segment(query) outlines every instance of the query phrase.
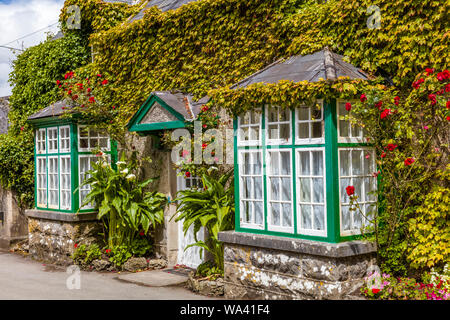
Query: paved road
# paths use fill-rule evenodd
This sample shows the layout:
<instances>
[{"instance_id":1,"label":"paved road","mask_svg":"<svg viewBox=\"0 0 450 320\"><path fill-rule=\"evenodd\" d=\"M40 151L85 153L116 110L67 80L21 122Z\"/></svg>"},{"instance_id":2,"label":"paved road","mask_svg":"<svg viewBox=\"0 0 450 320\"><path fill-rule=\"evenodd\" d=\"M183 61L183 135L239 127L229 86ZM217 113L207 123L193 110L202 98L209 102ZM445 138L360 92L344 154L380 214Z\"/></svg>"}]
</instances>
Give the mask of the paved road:
<instances>
[{"instance_id":1,"label":"paved road","mask_svg":"<svg viewBox=\"0 0 450 320\"><path fill-rule=\"evenodd\" d=\"M75 289L69 290L66 285L67 279L72 275L67 273L65 268L57 268L34 261L29 258L7 252L0 251L0 299L87 299L91 300L100 299L133 299L174 300L182 299L197 300L204 300L209 298L197 295L182 287L147 287L120 281L116 279L117 274L111 273L81 272L80 279L80 289ZM76 284L76 282L70 282L69 283Z\"/></svg>"}]
</instances>

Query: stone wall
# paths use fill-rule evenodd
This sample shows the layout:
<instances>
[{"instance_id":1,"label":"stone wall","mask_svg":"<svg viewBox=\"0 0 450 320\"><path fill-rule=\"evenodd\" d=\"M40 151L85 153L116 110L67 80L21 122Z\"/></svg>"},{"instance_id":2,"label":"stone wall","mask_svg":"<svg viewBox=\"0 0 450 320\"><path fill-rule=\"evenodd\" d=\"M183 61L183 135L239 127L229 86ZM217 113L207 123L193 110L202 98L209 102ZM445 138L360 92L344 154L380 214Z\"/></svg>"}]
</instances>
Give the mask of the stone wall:
<instances>
[{"instance_id":1,"label":"stone wall","mask_svg":"<svg viewBox=\"0 0 450 320\"><path fill-rule=\"evenodd\" d=\"M15 195L12 191L4 189L0 187L0 212L2 213L0 219L0 248L5 249L9 249L15 242L23 240L27 238L27 219L25 215L24 210L19 207Z\"/></svg>"},{"instance_id":2,"label":"stone wall","mask_svg":"<svg viewBox=\"0 0 450 320\"><path fill-rule=\"evenodd\" d=\"M85 244L87 245L101 241L101 237L98 233L102 232L102 224L96 220L96 213L80 214L71 214L56 212L33 210L27 210L28 222L28 237L29 253L32 258L43 262L65 266L73 264L71 256L75 249L74 244Z\"/></svg>"},{"instance_id":3,"label":"stone wall","mask_svg":"<svg viewBox=\"0 0 450 320\"><path fill-rule=\"evenodd\" d=\"M368 268L376 263L375 254L375 246L371 243L356 241L338 244L332 244L296 239L231 232L220 233L220 240L225 243L225 251L224 255L225 265L225 298L234 299L363 299L358 290L363 284Z\"/></svg>"}]
</instances>

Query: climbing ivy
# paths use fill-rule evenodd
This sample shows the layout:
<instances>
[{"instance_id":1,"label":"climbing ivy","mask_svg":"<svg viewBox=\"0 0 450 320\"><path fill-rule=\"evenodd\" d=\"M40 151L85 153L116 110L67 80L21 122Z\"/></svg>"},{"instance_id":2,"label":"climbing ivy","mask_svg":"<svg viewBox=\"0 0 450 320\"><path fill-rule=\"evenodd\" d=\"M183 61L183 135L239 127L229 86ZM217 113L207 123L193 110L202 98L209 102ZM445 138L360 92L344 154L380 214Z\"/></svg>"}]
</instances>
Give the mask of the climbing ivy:
<instances>
[{"instance_id":1,"label":"climbing ivy","mask_svg":"<svg viewBox=\"0 0 450 320\"><path fill-rule=\"evenodd\" d=\"M63 80L64 72L72 68L76 68L88 62L90 57L87 47L87 40L76 34L68 33L62 38L53 41L50 37L42 43L36 46L28 48L13 61L13 70L10 75L10 83L13 87L10 99L10 111L8 116L11 125L7 134L0 137L0 182L3 187L16 191L21 205L31 205L34 197L34 141L32 128L26 121L29 116L53 103L59 99L59 90L55 83L57 79Z\"/></svg>"}]
</instances>

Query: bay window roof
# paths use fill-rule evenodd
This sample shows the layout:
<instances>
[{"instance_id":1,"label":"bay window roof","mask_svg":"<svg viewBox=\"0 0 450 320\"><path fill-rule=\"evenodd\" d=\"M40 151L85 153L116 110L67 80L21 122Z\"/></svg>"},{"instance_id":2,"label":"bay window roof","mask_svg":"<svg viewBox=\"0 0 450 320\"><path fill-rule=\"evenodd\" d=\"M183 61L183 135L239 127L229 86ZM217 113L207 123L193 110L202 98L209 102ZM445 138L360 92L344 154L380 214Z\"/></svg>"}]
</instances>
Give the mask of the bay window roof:
<instances>
[{"instance_id":1,"label":"bay window roof","mask_svg":"<svg viewBox=\"0 0 450 320\"><path fill-rule=\"evenodd\" d=\"M278 60L234 85L232 88L243 88L255 83L276 83L282 80L289 80L295 82L306 81L313 82L317 82L321 79L328 80L335 80L340 77L347 77L351 79L359 79L368 80L369 76L358 68L344 61L344 57L332 52L327 47L322 50L309 55L301 56L300 55Z\"/></svg>"},{"instance_id":2,"label":"bay window roof","mask_svg":"<svg viewBox=\"0 0 450 320\"><path fill-rule=\"evenodd\" d=\"M68 100L62 100L54 103L28 117L28 120L31 121L46 118L50 118L57 117L63 114L67 109L71 109L73 107Z\"/></svg>"}]
</instances>

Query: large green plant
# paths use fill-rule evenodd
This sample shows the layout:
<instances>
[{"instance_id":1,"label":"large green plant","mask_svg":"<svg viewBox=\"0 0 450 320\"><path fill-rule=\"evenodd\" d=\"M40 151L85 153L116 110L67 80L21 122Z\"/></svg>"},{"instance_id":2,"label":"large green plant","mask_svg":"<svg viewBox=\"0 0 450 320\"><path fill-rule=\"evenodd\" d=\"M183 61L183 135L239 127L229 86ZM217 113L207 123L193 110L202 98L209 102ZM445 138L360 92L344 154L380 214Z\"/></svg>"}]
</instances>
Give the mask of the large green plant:
<instances>
[{"instance_id":1,"label":"large green plant","mask_svg":"<svg viewBox=\"0 0 450 320\"><path fill-rule=\"evenodd\" d=\"M223 244L218 239L218 233L222 231L230 230L234 228L234 190L231 179L232 172L220 176L217 180L214 176L203 175L202 180L204 188L200 188L180 191L177 199L178 203L177 211L178 215L175 221L182 221L185 235L192 225L194 229L194 233L195 243L187 246L185 250L191 247L196 246L211 253L213 257L215 265L218 269L223 271L224 263L224 249ZM204 241L197 238L197 234L201 227L205 228L207 232L207 237Z\"/></svg>"},{"instance_id":2,"label":"large green plant","mask_svg":"<svg viewBox=\"0 0 450 320\"><path fill-rule=\"evenodd\" d=\"M115 166L110 165L105 155L98 154L98 161L92 165L93 169L87 172L85 181L79 186L90 185L91 189L83 202L83 206L93 202L98 210L98 218L103 220L107 233L107 243L110 248L114 248L120 245L131 246L134 240L142 230L146 234L152 228L158 224L162 224L164 220L164 209L167 203L167 199L165 195L160 193L146 191L143 189L155 179L148 179L140 183L137 177L141 161L136 160L136 151L132 155L127 161L125 153L122 153L121 160L117 162Z\"/></svg>"}]
</instances>

